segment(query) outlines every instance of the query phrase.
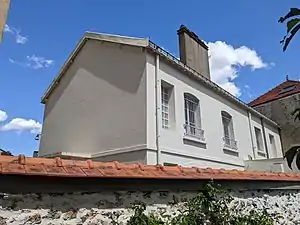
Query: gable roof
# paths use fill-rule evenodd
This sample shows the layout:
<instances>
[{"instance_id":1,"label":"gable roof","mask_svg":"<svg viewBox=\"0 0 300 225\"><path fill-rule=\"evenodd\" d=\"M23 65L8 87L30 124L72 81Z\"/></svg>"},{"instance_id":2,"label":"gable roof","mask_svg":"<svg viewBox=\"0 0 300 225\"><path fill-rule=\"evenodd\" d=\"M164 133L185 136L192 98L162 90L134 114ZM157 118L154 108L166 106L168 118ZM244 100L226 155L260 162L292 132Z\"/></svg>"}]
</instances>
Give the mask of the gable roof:
<instances>
[{"instance_id":1,"label":"gable roof","mask_svg":"<svg viewBox=\"0 0 300 225\"><path fill-rule=\"evenodd\" d=\"M276 100L292 95L298 93L300 93L300 82L298 81L291 80L287 80L264 94L260 96L248 104L249 106L253 107L270 102Z\"/></svg>"},{"instance_id":2,"label":"gable roof","mask_svg":"<svg viewBox=\"0 0 300 225\"><path fill-rule=\"evenodd\" d=\"M79 178L95 178L104 179L108 178L123 179L141 179L145 180L149 179L162 180L200 180L239 181L243 180L254 181L287 181L291 182L300 181L300 174L278 173L251 171L231 170L219 169L190 167L172 166L153 165L131 164L125 164L114 161L115 162L96 162L89 160L85 161L73 160L64 160L58 157L53 159L25 157L23 154L18 156L0 156L0 175L14 175L52 177Z\"/></svg>"},{"instance_id":3,"label":"gable roof","mask_svg":"<svg viewBox=\"0 0 300 225\"><path fill-rule=\"evenodd\" d=\"M158 54L161 58L166 60L169 63L177 67L179 70L183 71L186 75L190 76L207 87L219 94L223 96L233 103L241 107L255 115L263 119L274 126L279 127L279 125L275 122L249 106L241 100L222 88L218 85L209 79L197 72L193 69L182 62L176 57L171 54L151 41L147 38L138 38L107 34L98 33L92 32L86 32L68 58L60 70L58 74L52 82L46 91L42 98L41 102L45 103L52 92L58 84L64 74L88 40L102 41L134 46L141 47L146 49L151 52Z\"/></svg>"}]
</instances>

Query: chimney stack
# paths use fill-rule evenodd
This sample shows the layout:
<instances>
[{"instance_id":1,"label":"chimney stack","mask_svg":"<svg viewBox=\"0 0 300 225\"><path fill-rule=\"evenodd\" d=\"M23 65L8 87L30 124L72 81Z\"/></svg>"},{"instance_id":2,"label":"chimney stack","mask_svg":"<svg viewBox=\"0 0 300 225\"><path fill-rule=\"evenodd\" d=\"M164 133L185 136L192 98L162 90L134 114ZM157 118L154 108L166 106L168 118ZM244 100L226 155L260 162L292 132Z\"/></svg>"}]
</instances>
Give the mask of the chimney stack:
<instances>
[{"instance_id":1,"label":"chimney stack","mask_svg":"<svg viewBox=\"0 0 300 225\"><path fill-rule=\"evenodd\" d=\"M210 79L209 63L208 52L208 46L201 40L199 38L196 34L188 29L185 25L181 25L178 31L177 32L179 38L179 42L180 60L185 64L190 67L203 76L209 79Z\"/></svg>"}]
</instances>

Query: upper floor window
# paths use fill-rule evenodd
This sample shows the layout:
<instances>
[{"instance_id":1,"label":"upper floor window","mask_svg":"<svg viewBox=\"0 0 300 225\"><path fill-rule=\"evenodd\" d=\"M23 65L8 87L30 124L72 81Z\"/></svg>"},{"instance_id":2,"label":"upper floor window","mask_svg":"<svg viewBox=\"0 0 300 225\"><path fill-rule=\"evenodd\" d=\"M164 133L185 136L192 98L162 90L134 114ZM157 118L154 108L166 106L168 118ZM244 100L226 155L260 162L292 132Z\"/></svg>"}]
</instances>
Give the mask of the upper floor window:
<instances>
[{"instance_id":1,"label":"upper floor window","mask_svg":"<svg viewBox=\"0 0 300 225\"><path fill-rule=\"evenodd\" d=\"M270 134L269 135L270 144L273 155L273 157L277 157L277 150L274 136Z\"/></svg>"},{"instance_id":2,"label":"upper floor window","mask_svg":"<svg viewBox=\"0 0 300 225\"><path fill-rule=\"evenodd\" d=\"M235 139L233 123L233 119L231 115L227 112L226 111L222 111L221 113L222 119L224 138L223 136L224 144L224 146L233 149L237 149L237 143Z\"/></svg>"},{"instance_id":3,"label":"upper floor window","mask_svg":"<svg viewBox=\"0 0 300 225\"><path fill-rule=\"evenodd\" d=\"M255 135L256 139L257 149L259 152L264 152L263 139L261 130L259 128L255 127L254 130L255 128Z\"/></svg>"},{"instance_id":4,"label":"upper floor window","mask_svg":"<svg viewBox=\"0 0 300 225\"><path fill-rule=\"evenodd\" d=\"M201 128L201 124L200 107L200 103L198 99L194 96L188 93L184 93L185 117L185 126L184 124L185 131L185 135L195 137L199 139L204 140L204 132Z\"/></svg>"},{"instance_id":5,"label":"upper floor window","mask_svg":"<svg viewBox=\"0 0 300 225\"><path fill-rule=\"evenodd\" d=\"M169 129L170 124L169 121L169 105L170 93L170 89L164 86L161 86L161 103L162 121L162 127L165 129Z\"/></svg>"}]
</instances>

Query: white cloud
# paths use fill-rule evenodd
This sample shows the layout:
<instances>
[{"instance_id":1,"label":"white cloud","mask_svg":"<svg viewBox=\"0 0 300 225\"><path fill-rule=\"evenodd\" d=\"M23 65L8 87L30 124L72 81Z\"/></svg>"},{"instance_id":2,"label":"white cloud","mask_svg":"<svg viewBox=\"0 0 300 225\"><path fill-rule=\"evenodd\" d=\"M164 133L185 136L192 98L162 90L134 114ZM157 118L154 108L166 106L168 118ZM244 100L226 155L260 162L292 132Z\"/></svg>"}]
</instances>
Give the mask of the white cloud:
<instances>
[{"instance_id":1,"label":"white cloud","mask_svg":"<svg viewBox=\"0 0 300 225\"><path fill-rule=\"evenodd\" d=\"M258 69L267 68L270 66L263 61L256 51L245 46L235 48L225 42L219 41L208 43L209 48L210 64L210 68L212 80L218 84L223 88L232 94L238 97L241 95L241 91L239 87L233 82L238 76L239 68L244 67L250 67L252 71Z\"/></svg>"},{"instance_id":2,"label":"white cloud","mask_svg":"<svg viewBox=\"0 0 300 225\"><path fill-rule=\"evenodd\" d=\"M28 40L28 38L24 36L21 35L21 31L20 30L13 27L9 26L6 24L4 28L4 32L10 33L11 34L15 36L15 40L17 44L25 44Z\"/></svg>"},{"instance_id":3,"label":"white cloud","mask_svg":"<svg viewBox=\"0 0 300 225\"><path fill-rule=\"evenodd\" d=\"M6 24L4 28L4 32L11 33L13 33L13 30Z\"/></svg>"},{"instance_id":4,"label":"white cloud","mask_svg":"<svg viewBox=\"0 0 300 225\"><path fill-rule=\"evenodd\" d=\"M33 54L34 55L28 56L27 56L25 61L24 62L13 60L15 59L9 58L9 60L10 62L21 66L31 68L33 69L48 68L54 65L54 60L47 59L43 57L39 56L37 56Z\"/></svg>"},{"instance_id":5,"label":"white cloud","mask_svg":"<svg viewBox=\"0 0 300 225\"><path fill-rule=\"evenodd\" d=\"M6 120L7 118L7 113L4 111L0 109L0 122L2 122Z\"/></svg>"},{"instance_id":6,"label":"white cloud","mask_svg":"<svg viewBox=\"0 0 300 225\"><path fill-rule=\"evenodd\" d=\"M18 118L14 118L8 123L3 126L2 126L1 130L4 131L15 131L20 132L25 131L29 131L34 134L39 133L41 132L42 124L34 120L30 119Z\"/></svg>"},{"instance_id":7,"label":"white cloud","mask_svg":"<svg viewBox=\"0 0 300 225\"><path fill-rule=\"evenodd\" d=\"M21 44L25 44L28 40L28 38L24 36L22 36L18 33L16 36L16 43Z\"/></svg>"},{"instance_id":8,"label":"white cloud","mask_svg":"<svg viewBox=\"0 0 300 225\"><path fill-rule=\"evenodd\" d=\"M27 59L32 68L37 69L45 67L47 68L53 65L54 63L54 61L52 60L46 59L43 57L33 55L31 56L27 56Z\"/></svg>"}]
</instances>

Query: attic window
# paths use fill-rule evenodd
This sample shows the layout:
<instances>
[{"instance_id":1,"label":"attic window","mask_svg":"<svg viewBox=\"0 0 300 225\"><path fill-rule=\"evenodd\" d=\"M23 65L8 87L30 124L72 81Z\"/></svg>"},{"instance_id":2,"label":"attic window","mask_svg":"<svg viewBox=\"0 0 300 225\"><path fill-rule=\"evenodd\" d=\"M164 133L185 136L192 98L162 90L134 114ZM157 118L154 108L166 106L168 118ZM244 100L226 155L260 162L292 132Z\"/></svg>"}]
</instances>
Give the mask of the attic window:
<instances>
[{"instance_id":1,"label":"attic window","mask_svg":"<svg viewBox=\"0 0 300 225\"><path fill-rule=\"evenodd\" d=\"M294 85L290 86L289 86L282 89L281 90L279 93L279 94L283 94L290 91L294 90L296 86Z\"/></svg>"}]
</instances>

